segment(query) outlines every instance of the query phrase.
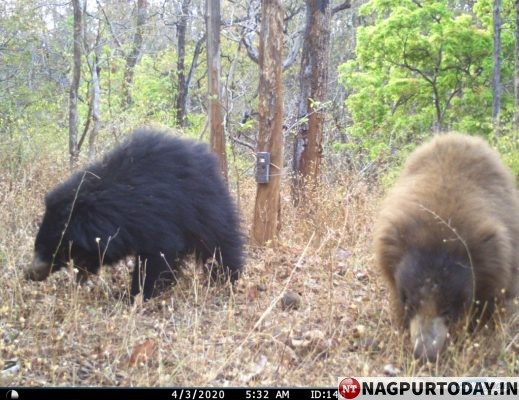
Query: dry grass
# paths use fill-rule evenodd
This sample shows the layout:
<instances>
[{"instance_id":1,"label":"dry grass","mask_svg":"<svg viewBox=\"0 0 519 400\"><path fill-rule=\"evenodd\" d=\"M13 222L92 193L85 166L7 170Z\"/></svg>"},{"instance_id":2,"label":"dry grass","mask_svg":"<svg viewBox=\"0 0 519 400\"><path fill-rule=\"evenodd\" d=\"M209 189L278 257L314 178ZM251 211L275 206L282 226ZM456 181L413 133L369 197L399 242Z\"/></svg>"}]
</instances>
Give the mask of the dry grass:
<instances>
[{"instance_id":1,"label":"dry grass","mask_svg":"<svg viewBox=\"0 0 519 400\"><path fill-rule=\"evenodd\" d=\"M212 287L199 267L189 264L180 283L149 303L130 306L125 299L129 282L129 268L123 263L113 268L106 268L87 285L76 286L71 271L60 272L43 282L28 282L23 280L20 268L31 260L33 241L42 212L44 192L67 173L65 168L51 168L49 160L30 166L15 179L8 178L0 171L0 259L2 287L0 305L0 356L6 366L16 366L0 374L0 385L15 385L206 386L334 386L338 376L378 376L390 371L399 375L479 376L484 375L517 376L519 372L519 314L508 315L506 320L472 338L463 337L462 344L452 344L436 365L422 365L412 360L407 337L398 331L391 321L387 292L374 268L370 246L373 221L381 193L359 180L348 176L315 194L313 205L306 212L292 208L288 193L284 193L282 241L274 248L248 248L247 271L236 287ZM253 181L241 181L240 201L245 228L249 228L254 196ZM278 301L286 290L300 294L301 304L298 309L282 310Z\"/></svg>"}]
</instances>

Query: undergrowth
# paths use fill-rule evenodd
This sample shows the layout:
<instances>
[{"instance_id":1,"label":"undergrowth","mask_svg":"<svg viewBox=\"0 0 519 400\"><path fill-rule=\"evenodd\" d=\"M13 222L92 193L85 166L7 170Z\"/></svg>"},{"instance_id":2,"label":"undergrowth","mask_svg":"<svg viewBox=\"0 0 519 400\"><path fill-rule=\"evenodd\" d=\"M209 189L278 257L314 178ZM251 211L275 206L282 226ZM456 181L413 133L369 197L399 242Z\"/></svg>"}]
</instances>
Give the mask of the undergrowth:
<instances>
[{"instance_id":1,"label":"undergrowth","mask_svg":"<svg viewBox=\"0 0 519 400\"><path fill-rule=\"evenodd\" d=\"M472 338L462 334L453 340L436 364L423 364L413 360L408 336L398 330L391 318L388 292L373 264L371 237L375 214L384 189L355 177L344 175L330 183L324 183L305 208L292 207L287 181L282 196L282 226L279 243L272 247L258 248L247 247L246 272L236 286L213 286L201 267L189 261L179 282L150 302L130 305L128 299L131 259L101 270L101 274L82 286L75 285L73 270L60 271L41 283L24 281L22 267L31 262L33 242L42 213L44 193L68 174L66 165L56 166L55 161L44 158L28 165L13 178L0 172L0 278L3 284L0 294L0 359L4 364L0 385L97 386L335 386L338 376L423 375L458 376L517 376L519 372L519 314L509 314ZM238 187L244 232L250 229L255 186L251 178L242 178ZM300 302L295 309L282 309L279 300L287 291L297 294Z\"/></svg>"}]
</instances>

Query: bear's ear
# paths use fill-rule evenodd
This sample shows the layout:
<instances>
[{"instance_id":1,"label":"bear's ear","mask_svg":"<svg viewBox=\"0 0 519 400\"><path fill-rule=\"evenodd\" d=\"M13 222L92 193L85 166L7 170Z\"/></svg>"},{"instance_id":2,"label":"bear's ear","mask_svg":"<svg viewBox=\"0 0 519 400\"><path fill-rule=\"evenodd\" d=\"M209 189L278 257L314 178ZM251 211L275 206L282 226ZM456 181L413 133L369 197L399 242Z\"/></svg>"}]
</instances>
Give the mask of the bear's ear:
<instances>
[{"instance_id":1,"label":"bear's ear","mask_svg":"<svg viewBox=\"0 0 519 400\"><path fill-rule=\"evenodd\" d=\"M478 228L476 232L477 243L481 246L489 246L496 245L503 237L507 231L506 227L499 223L495 221L490 221L486 220Z\"/></svg>"},{"instance_id":2,"label":"bear's ear","mask_svg":"<svg viewBox=\"0 0 519 400\"><path fill-rule=\"evenodd\" d=\"M480 226L475 233L475 239L473 248L476 254L483 255L487 258L492 259L500 259L500 257L509 257L504 253L511 253L510 240L506 240L510 233L505 225L493 220L482 224Z\"/></svg>"},{"instance_id":3,"label":"bear's ear","mask_svg":"<svg viewBox=\"0 0 519 400\"><path fill-rule=\"evenodd\" d=\"M78 248L85 250L92 249L93 247L89 235L88 222L84 223L81 220L81 218L75 218L75 220L71 223L69 227L67 236L68 240L72 242L73 247Z\"/></svg>"},{"instance_id":4,"label":"bear's ear","mask_svg":"<svg viewBox=\"0 0 519 400\"><path fill-rule=\"evenodd\" d=\"M395 247L399 246L401 241L396 231L392 232L387 232L383 235L378 238L379 241L384 245L390 247Z\"/></svg>"}]
</instances>

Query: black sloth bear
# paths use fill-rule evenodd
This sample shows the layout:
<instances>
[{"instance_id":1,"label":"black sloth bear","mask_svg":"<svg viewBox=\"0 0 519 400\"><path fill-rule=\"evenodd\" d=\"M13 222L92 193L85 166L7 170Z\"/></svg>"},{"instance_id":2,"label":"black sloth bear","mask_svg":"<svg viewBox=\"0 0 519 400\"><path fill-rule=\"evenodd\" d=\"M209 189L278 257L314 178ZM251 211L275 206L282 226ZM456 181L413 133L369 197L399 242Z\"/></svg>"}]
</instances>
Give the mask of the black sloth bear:
<instances>
[{"instance_id":1,"label":"black sloth bear","mask_svg":"<svg viewBox=\"0 0 519 400\"><path fill-rule=\"evenodd\" d=\"M502 164L498 154L483 139L457 134L445 134L437 137L420 147L410 156L400 177L383 204L375 232L375 249L376 261L388 282L394 298L396 316L410 331L415 357L434 361L445 342L450 330L470 316L472 329L490 316L496 304L519 294L519 196L512 173Z\"/></svg>"},{"instance_id":2,"label":"black sloth bear","mask_svg":"<svg viewBox=\"0 0 519 400\"><path fill-rule=\"evenodd\" d=\"M157 294L158 288L174 280L174 272L182 258L192 252L199 260L205 261L214 257L222 267L219 276L229 278L232 283L239 277L243 266L243 239L235 206L219 171L216 157L203 144L172 137L164 133L142 129L134 132L131 138L106 155L103 159L76 173L48 193L45 199L46 210L35 243L34 263L26 270L26 276L33 280L42 280L72 259L79 271L78 280L84 279L87 274L98 272L101 264L112 264L130 255L138 257L132 278L131 293L132 298L142 290L145 301Z\"/></svg>"}]
</instances>

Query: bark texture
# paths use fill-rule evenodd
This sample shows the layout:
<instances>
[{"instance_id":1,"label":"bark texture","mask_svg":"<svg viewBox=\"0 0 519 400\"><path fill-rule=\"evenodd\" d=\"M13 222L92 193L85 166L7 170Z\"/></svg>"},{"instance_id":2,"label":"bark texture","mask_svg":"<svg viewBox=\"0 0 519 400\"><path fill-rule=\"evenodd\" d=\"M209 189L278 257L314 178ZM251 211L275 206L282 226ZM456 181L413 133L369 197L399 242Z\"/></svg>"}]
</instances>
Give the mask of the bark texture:
<instances>
[{"instance_id":1,"label":"bark texture","mask_svg":"<svg viewBox=\"0 0 519 400\"><path fill-rule=\"evenodd\" d=\"M280 0L265 0L262 4L259 63L260 67L259 96L259 123L258 150L270 152L271 159L269 183L263 184L258 184L255 201L253 225L251 235L252 244L261 246L276 238L280 225L280 188L283 165L283 84L282 80L283 60L283 8Z\"/></svg>"}]
</instances>

